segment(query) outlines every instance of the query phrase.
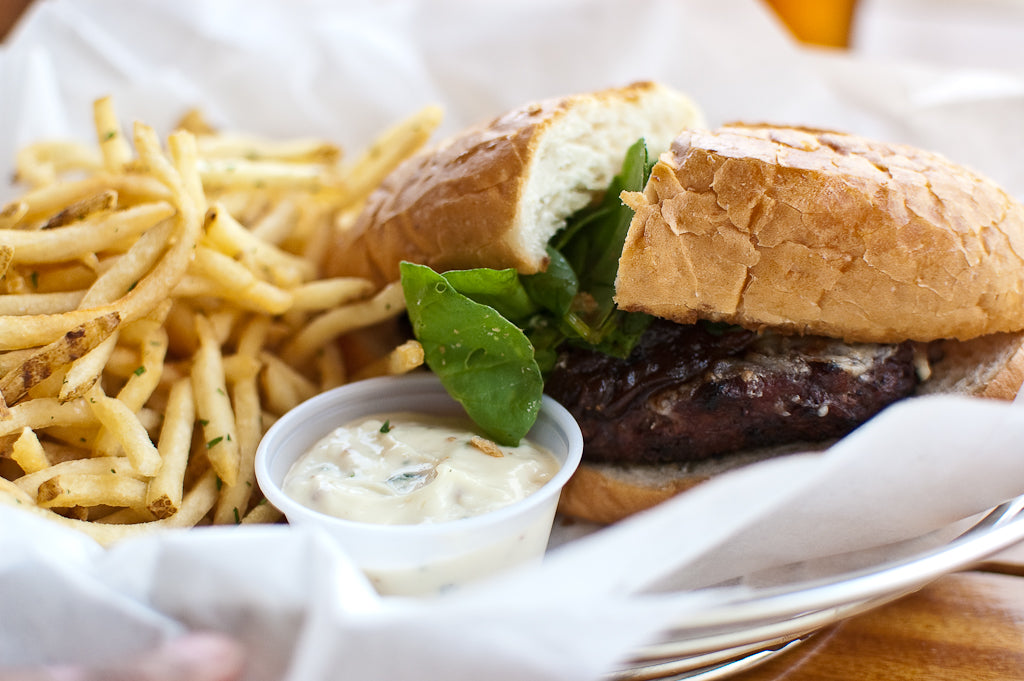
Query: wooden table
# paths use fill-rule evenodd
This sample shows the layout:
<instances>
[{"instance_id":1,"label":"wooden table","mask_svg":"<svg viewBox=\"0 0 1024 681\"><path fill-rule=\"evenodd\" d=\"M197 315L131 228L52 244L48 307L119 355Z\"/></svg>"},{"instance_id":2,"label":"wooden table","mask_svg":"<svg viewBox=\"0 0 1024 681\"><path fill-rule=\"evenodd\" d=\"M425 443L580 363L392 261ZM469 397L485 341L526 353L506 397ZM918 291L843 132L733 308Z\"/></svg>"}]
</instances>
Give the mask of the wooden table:
<instances>
[{"instance_id":1,"label":"wooden table","mask_svg":"<svg viewBox=\"0 0 1024 681\"><path fill-rule=\"evenodd\" d=\"M947 576L902 599L827 628L796 647L751 670L729 678L738 681L893 681L916 680L941 681L1019 681L1024 678L1024 543L969 570Z\"/></svg>"}]
</instances>

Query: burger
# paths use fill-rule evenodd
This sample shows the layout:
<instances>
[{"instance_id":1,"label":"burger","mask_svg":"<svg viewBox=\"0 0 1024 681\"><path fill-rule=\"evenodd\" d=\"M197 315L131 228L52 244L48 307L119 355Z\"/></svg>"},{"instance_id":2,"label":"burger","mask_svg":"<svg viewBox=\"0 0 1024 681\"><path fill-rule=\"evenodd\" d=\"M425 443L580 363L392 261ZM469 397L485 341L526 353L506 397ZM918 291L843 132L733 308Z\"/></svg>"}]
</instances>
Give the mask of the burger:
<instances>
[{"instance_id":1,"label":"burger","mask_svg":"<svg viewBox=\"0 0 1024 681\"><path fill-rule=\"evenodd\" d=\"M423 342L429 366L493 437L507 440L522 436L542 390L563 404L579 421L584 437L584 464L562 494L562 513L606 523L650 507L716 474L763 458L824 446L853 430L895 401L935 391L1011 399L1024 379L1024 207L991 181L932 152L834 131L763 124L733 124L709 131L697 107L684 95L652 82L532 103L454 137L402 165L375 193L354 225L340 235L331 266L333 274L365 276L381 285L402 278L413 334Z\"/></svg>"}]
</instances>

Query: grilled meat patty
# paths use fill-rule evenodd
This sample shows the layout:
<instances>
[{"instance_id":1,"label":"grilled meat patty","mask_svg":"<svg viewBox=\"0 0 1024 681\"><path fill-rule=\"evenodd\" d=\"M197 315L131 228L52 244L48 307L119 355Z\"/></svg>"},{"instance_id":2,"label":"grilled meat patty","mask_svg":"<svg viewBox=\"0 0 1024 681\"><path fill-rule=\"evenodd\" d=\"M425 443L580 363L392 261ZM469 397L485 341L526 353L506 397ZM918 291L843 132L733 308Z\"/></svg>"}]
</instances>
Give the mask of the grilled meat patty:
<instances>
[{"instance_id":1,"label":"grilled meat patty","mask_svg":"<svg viewBox=\"0 0 1024 681\"><path fill-rule=\"evenodd\" d=\"M818 336L786 336L768 332L760 334L735 327L703 323L685 326L656 318L627 360L579 348L564 349L546 383L546 392L565 406L581 424L587 460L618 463L651 464L699 460L750 448L802 442L820 442L844 435L889 404L914 393L917 382L912 344L851 344Z\"/></svg>"}]
</instances>

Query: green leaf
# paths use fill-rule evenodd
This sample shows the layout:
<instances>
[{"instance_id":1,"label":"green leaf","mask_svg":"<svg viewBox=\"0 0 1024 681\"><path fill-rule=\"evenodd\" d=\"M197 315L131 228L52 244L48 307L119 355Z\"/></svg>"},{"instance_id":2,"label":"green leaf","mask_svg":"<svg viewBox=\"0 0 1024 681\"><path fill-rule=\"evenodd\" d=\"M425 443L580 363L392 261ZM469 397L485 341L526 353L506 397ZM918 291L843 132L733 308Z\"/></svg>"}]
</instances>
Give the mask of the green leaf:
<instances>
[{"instance_id":1,"label":"green leaf","mask_svg":"<svg viewBox=\"0 0 1024 681\"><path fill-rule=\"evenodd\" d=\"M516 322L524 321L538 311L538 305L533 301L521 282L518 272L511 268L499 270L484 268L463 270L455 270L447 272L443 275L456 290L478 303L492 307L507 319Z\"/></svg>"},{"instance_id":2,"label":"green leaf","mask_svg":"<svg viewBox=\"0 0 1024 681\"><path fill-rule=\"evenodd\" d=\"M566 342L585 345L616 356L627 356L651 320L648 316L619 310L614 305L614 285L619 258L634 212L619 199L622 191L642 191L653 165L641 138L627 151L620 174L616 176L600 202L575 214L548 245L549 266L544 273L520 276L513 270L469 269L439 274L427 267L406 263L401 264L402 284L414 334L424 348L426 363L487 436L503 444L512 444L525 435L537 417L543 389L543 374L552 369L560 348Z\"/></svg>"},{"instance_id":3,"label":"green leaf","mask_svg":"<svg viewBox=\"0 0 1024 681\"><path fill-rule=\"evenodd\" d=\"M532 346L522 330L491 307L480 303L459 292L447 277L453 273L442 275L425 266L402 262L401 281L414 334L423 346L426 363L439 378L449 394L461 403L470 417L488 437L501 444L514 445L529 431L536 419L541 404L543 381Z\"/></svg>"},{"instance_id":4,"label":"green leaf","mask_svg":"<svg viewBox=\"0 0 1024 681\"><path fill-rule=\"evenodd\" d=\"M541 306L560 317L568 313L575 297L579 291L579 283L577 275L572 266L558 250L548 246L547 251L549 262L547 269L542 273L521 276L522 284L531 299Z\"/></svg>"},{"instance_id":5,"label":"green leaf","mask_svg":"<svg viewBox=\"0 0 1024 681\"><path fill-rule=\"evenodd\" d=\"M652 168L644 140L640 139L629 148L624 159L621 172L614 178L598 207L580 216L579 220L581 224L569 227L570 235L562 248L563 254L579 276L581 290L588 292L593 298L599 311L598 324L602 323L614 308L614 291L619 259L633 214L633 210L621 202L620 195L622 191L642 191Z\"/></svg>"}]
</instances>

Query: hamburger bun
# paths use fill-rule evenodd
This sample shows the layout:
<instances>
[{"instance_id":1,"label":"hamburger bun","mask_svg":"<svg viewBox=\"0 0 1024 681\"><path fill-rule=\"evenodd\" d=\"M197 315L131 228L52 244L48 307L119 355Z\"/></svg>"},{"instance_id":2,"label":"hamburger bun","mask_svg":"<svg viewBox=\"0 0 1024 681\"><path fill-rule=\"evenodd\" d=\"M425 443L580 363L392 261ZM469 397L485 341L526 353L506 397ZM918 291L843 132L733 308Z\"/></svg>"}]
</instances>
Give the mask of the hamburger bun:
<instances>
[{"instance_id":1,"label":"hamburger bun","mask_svg":"<svg viewBox=\"0 0 1024 681\"><path fill-rule=\"evenodd\" d=\"M645 191L624 197L635 213L619 265L615 299L619 306L688 324L702 318L756 329L769 327L791 333L821 335L853 342L929 341L944 338L965 339L1024 328L1024 207L994 183L934 153L837 132L764 126L728 126L716 131L683 131L656 165Z\"/></svg>"},{"instance_id":2,"label":"hamburger bun","mask_svg":"<svg viewBox=\"0 0 1024 681\"><path fill-rule=\"evenodd\" d=\"M455 136L405 162L385 179L351 228L342 232L326 267L334 275L365 277L380 285L399 279L398 265L403 260L428 265L439 271L477 267L514 268L527 275L547 268L546 243L565 223L566 218L598 197L619 170L627 148L643 136L651 149L665 150L681 129L703 125L703 115L686 95L654 82L638 82L628 86L532 102Z\"/></svg>"},{"instance_id":3,"label":"hamburger bun","mask_svg":"<svg viewBox=\"0 0 1024 681\"><path fill-rule=\"evenodd\" d=\"M636 211L619 264L615 298L620 307L686 323L705 318L751 328L830 336L856 342L934 341L940 358L929 365L918 393L948 393L1013 400L1024 379L1024 207L993 182L934 153L837 132L770 126L734 125L715 131L684 131L660 159L644 192L622 197ZM782 454L823 448L828 442L753 450L697 462L644 466L586 463L562 493L561 512L597 522L611 522L645 509L725 471Z\"/></svg>"},{"instance_id":4,"label":"hamburger bun","mask_svg":"<svg viewBox=\"0 0 1024 681\"><path fill-rule=\"evenodd\" d=\"M827 336L849 342L915 343L921 350L919 393L944 392L1011 400L1024 378L1024 208L993 182L934 153L836 132L769 125L735 125L704 131L700 113L685 96L657 84L644 84L530 104L455 137L403 164L375 193L353 227L341 235L327 268L332 275L365 276L381 285L397 279L401 260L425 264L439 271L477 267L514 268L527 275L547 267L546 245L570 214L598 197L617 170L627 146L644 135L653 149L664 149L643 192L626 192L622 198L635 212L619 264L615 301L621 307L686 324L704 320L738 325L752 330ZM724 471L772 456L826 447L830 442L797 442L679 464L635 465L592 463L586 460L562 493L561 512L604 524L641 511Z\"/></svg>"}]
</instances>

